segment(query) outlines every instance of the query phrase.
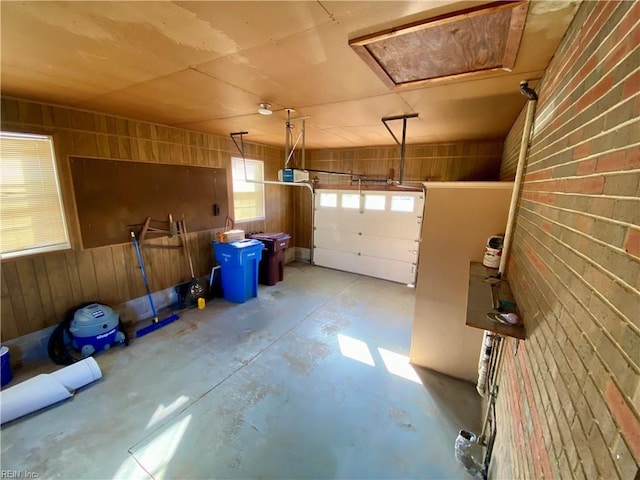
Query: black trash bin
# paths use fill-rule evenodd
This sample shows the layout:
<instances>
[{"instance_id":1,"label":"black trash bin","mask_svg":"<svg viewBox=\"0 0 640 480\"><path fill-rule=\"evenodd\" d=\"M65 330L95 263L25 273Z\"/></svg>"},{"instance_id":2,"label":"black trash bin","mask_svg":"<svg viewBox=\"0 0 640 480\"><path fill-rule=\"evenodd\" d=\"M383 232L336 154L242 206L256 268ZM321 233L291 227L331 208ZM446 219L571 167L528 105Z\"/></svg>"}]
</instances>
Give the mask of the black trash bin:
<instances>
[{"instance_id":1,"label":"black trash bin","mask_svg":"<svg viewBox=\"0 0 640 480\"><path fill-rule=\"evenodd\" d=\"M259 283L266 285L275 285L278 281L282 281L284 277L285 252L289 245L290 235L281 232L279 233L257 233L248 235L249 238L261 241L265 246L262 258L259 265Z\"/></svg>"}]
</instances>

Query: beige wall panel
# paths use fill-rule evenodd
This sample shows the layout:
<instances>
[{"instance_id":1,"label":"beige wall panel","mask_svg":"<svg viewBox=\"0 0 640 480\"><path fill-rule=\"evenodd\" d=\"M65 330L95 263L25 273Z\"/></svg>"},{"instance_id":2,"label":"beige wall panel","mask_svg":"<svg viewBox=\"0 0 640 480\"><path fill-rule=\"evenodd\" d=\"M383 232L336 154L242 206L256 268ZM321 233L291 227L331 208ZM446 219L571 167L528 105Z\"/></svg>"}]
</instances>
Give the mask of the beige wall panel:
<instances>
[{"instance_id":1,"label":"beige wall panel","mask_svg":"<svg viewBox=\"0 0 640 480\"><path fill-rule=\"evenodd\" d=\"M411 363L425 367L459 378L474 382L477 378L477 366L483 331L465 325L469 275L469 262L482 261L487 239L492 235L504 232L510 202L512 183L497 184L481 188L468 187L456 188L430 188L428 184L419 258L415 311L410 356Z\"/></svg>"}]
</instances>

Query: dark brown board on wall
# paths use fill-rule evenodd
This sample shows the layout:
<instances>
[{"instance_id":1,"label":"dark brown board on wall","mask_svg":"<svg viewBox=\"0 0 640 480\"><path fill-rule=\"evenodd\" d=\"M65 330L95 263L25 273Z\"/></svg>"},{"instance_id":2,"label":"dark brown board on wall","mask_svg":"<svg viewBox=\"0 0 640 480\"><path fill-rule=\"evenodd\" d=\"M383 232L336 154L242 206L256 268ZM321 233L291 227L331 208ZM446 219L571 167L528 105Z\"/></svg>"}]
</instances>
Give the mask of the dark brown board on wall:
<instances>
[{"instance_id":1,"label":"dark brown board on wall","mask_svg":"<svg viewBox=\"0 0 640 480\"><path fill-rule=\"evenodd\" d=\"M153 220L167 220L170 213L176 221L184 217L189 233L223 227L228 214L226 169L199 167L188 165L177 165L71 157L70 161L74 192L84 249L130 242L130 225L143 223L146 217L151 216ZM214 204L219 205L219 215L214 215ZM137 233L141 227L134 227Z\"/></svg>"}]
</instances>

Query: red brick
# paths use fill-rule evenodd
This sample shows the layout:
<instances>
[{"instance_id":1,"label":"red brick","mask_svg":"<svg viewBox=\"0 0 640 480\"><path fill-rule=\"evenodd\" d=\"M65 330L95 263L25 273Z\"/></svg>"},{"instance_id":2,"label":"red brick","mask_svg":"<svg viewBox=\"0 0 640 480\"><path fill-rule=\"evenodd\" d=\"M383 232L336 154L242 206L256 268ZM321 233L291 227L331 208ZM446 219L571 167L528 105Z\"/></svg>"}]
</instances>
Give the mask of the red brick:
<instances>
[{"instance_id":1,"label":"red brick","mask_svg":"<svg viewBox=\"0 0 640 480\"><path fill-rule=\"evenodd\" d=\"M603 172L620 171L624 169L626 156L624 150L620 150L599 157L597 161L597 166L596 168L597 172Z\"/></svg>"},{"instance_id":2,"label":"red brick","mask_svg":"<svg viewBox=\"0 0 640 480\"><path fill-rule=\"evenodd\" d=\"M634 42L631 34L629 33L632 32L631 25L623 29L622 25L626 22L633 22L637 21L628 15L619 25L618 30L625 37L622 39L617 39L622 41L616 49L610 52L606 59L604 66L605 71L608 71L612 69L630 52L638 45Z\"/></svg>"},{"instance_id":3,"label":"red brick","mask_svg":"<svg viewBox=\"0 0 640 480\"><path fill-rule=\"evenodd\" d=\"M591 146L589 142L586 142L574 148L572 154L572 158L574 159L578 159L583 158L589 155Z\"/></svg>"},{"instance_id":4,"label":"red brick","mask_svg":"<svg viewBox=\"0 0 640 480\"><path fill-rule=\"evenodd\" d=\"M566 180L566 191L573 193L585 193L602 194L604 189L605 178L601 176L590 177Z\"/></svg>"},{"instance_id":5,"label":"red brick","mask_svg":"<svg viewBox=\"0 0 640 480\"><path fill-rule=\"evenodd\" d=\"M636 71L629 77L625 81L623 87L622 100L626 99L638 93L638 91L640 84L640 71Z\"/></svg>"},{"instance_id":6,"label":"red brick","mask_svg":"<svg viewBox=\"0 0 640 480\"><path fill-rule=\"evenodd\" d=\"M640 463L640 424L637 418L632 411L615 384L609 379L605 393L605 400L616 422L622 433L622 435L636 461Z\"/></svg>"},{"instance_id":7,"label":"red brick","mask_svg":"<svg viewBox=\"0 0 640 480\"><path fill-rule=\"evenodd\" d=\"M583 65L575 76L572 80L570 84L570 88L569 92L571 92L596 68L598 61L595 55L592 55Z\"/></svg>"},{"instance_id":8,"label":"red brick","mask_svg":"<svg viewBox=\"0 0 640 480\"><path fill-rule=\"evenodd\" d=\"M588 160L585 160L579 163L577 169L577 175L585 175L590 174L595 172L596 170L597 159L592 159Z\"/></svg>"},{"instance_id":9,"label":"red brick","mask_svg":"<svg viewBox=\"0 0 640 480\"><path fill-rule=\"evenodd\" d=\"M638 18L640 18L640 3L634 2L632 7L626 14L624 18L618 24L616 40L620 40L624 38L628 38L628 34L632 29L636 23Z\"/></svg>"},{"instance_id":10,"label":"red brick","mask_svg":"<svg viewBox=\"0 0 640 480\"><path fill-rule=\"evenodd\" d=\"M625 150L625 170L632 169L640 169L640 147L637 146L632 148ZM640 95L638 98L640 104Z\"/></svg>"},{"instance_id":11,"label":"red brick","mask_svg":"<svg viewBox=\"0 0 640 480\"><path fill-rule=\"evenodd\" d=\"M583 139L583 131L584 130L580 129L576 131L575 131L568 136L568 141L570 145L574 145L580 143Z\"/></svg>"},{"instance_id":12,"label":"red brick","mask_svg":"<svg viewBox=\"0 0 640 480\"><path fill-rule=\"evenodd\" d=\"M531 263L535 268L541 275L542 277L546 277L548 274L548 268L546 265L534 251L528 246L524 247L525 254Z\"/></svg>"},{"instance_id":13,"label":"red brick","mask_svg":"<svg viewBox=\"0 0 640 480\"><path fill-rule=\"evenodd\" d=\"M626 239L624 247L626 252L639 258L640 258L640 230L632 229L634 228L629 228L628 230Z\"/></svg>"},{"instance_id":14,"label":"red brick","mask_svg":"<svg viewBox=\"0 0 640 480\"><path fill-rule=\"evenodd\" d=\"M540 180L544 180L552 178L552 169L544 169L546 170L535 171L537 172L527 173L525 176L525 182L530 182Z\"/></svg>"},{"instance_id":15,"label":"red brick","mask_svg":"<svg viewBox=\"0 0 640 480\"><path fill-rule=\"evenodd\" d=\"M575 104L577 112L579 112L591 105L609 91L613 85L614 74L611 72L599 81L578 100Z\"/></svg>"},{"instance_id":16,"label":"red brick","mask_svg":"<svg viewBox=\"0 0 640 480\"><path fill-rule=\"evenodd\" d=\"M581 215L576 217L574 224L574 228L582 232L589 234L593 228L594 222L593 218Z\"/></svg>"},{"instance_id":17,"label":"red brick","mask_svg":"<svg viewBox=\"0 0 640 480\"><path fill-rule=\"evenodd\" d=\"M598 2L596 7L585 23L589 27L580 29L573 43L571 50L565 55L566 61L562 68L554 77L559 80L566 78L568 72L575 64L578 58L588 46L592 39L597 34L607 21L617 6L615 2ZM592 55L588 61L597 61L596 56ZM595 65L587 71L592 71ZM578 78L585 78L581 74ZM569 90L566 94L571 93ZM554 67L553 62L551 67Z\"/></svg>"},{"instance_id":18,"label":"red brick","mask_svg":"<svg viewBox=\"0 0 640 480\"><path fill-rule=\"evenodd\" d=\"M544 448L540 448L539 441L542 437L542 430L537 408L534 397L529 376L529 370L525 362L526 351L523 351L519 356L521 370L524 382L527 400L534 429L533 434L533 441L534 453L537 457L535 464L540 466L545 478L551 478L551 467L549 461L549 457Z\"/></svg>"},{"instance_id":19,"label":"red brick","mask_svg":"<svg viewBox=\"0 0 640 480\"><path fill-rule=\"evenodd\" d=\"M604 77L592 88L590 92L594 97L596 99L601 97L605 95L610 90L613 85L614 81L614 72L610 72L609 74Z\"/></svg>"}]
</instances>

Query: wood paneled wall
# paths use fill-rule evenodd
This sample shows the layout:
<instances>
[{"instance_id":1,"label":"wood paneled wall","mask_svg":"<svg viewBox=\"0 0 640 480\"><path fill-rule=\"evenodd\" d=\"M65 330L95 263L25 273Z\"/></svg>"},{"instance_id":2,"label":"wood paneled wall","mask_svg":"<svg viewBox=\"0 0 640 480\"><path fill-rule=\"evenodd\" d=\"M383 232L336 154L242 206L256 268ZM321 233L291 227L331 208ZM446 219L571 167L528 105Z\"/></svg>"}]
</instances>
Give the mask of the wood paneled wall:
<instances>
[{"instance_id":1,"label":"wood paneled wall","mask_svg":"<svg viewBox=\"0 0 640 480\"><path fill-rule=\"evenodd\" d=\"M503 144L502 140L422 145L407 145L405 157L404 181L474 181L497 180L500 168ZM394 169L394 179L398 179L400 163L400 147L396 146L316 150L308 151L306 164L307 168L331 171L351 172L368 176L387 178L390 169ZM317 174L321 184L349 184L349 177L332 176Z\"/></svg>"},{"instance_id":2,"label":"wood paneled wall","mask_svg":"<svg viewBox=\"0 0 640 480\"><path fill-rule=\"evenodd\" d=\"M515 180L520 150L522 132L523 132L526 115L526 107L520 113L513 125L505 140L499 177L501 181L511 181Z\"/></svg>"},{"instance_id":3,"label":"wood paneled wall","mask_svg":"<svg viewBox=\"0 0 640 480\"><path fill-rule=\"evenodd\" d=\"M407 145L405 158L404 181L498 181L503 147L503 140L480 141L422 145ZM394 169L394 179L398 180L400 151L399 146L338 149L320 149L307 151L306 160L306 168L319 170L363 174L373 178L388 178L390 169ZM309 248L311 227L310 196L308 192L301 189L293 193L296 212L294 230L295 246ZM322 185L350 185L350 177L312 173L312 178L316 176Z\"/></svg>"},{"instance_id":4,"label":"wood paneled wall","mask_svg":"<svg viewBox=\"0 0 640 480\"><path fill-rule=\"evenodd\" d=\"M3 261L1 265L1 339L5 341L58 323L67 309L82 302L94 300L113 306L145 294L132 244L126 244L80 250L77 216L71 187L69 156L108 158L133 161L195 165L226 168L229 173L230 157L239 155L230 138L211 135L68 108L3 97L1 101L1 127L6 131L53 134L65 208L74 250L37 255ZM186 258L181 250L145 249L143 253L151 289L157 291L189 280L191 276ZM288 187L266 185L266 220L237 225L247 231L293 231L292 194ZM213 261L211 244L215 230L189 234L196 276L209 273ZM265 179L275 180L284 158L283 149L246 143L246 157L265 161ZM164 238L154 242L175 244L179 240Z\"/></svg>"}]
</instances>

